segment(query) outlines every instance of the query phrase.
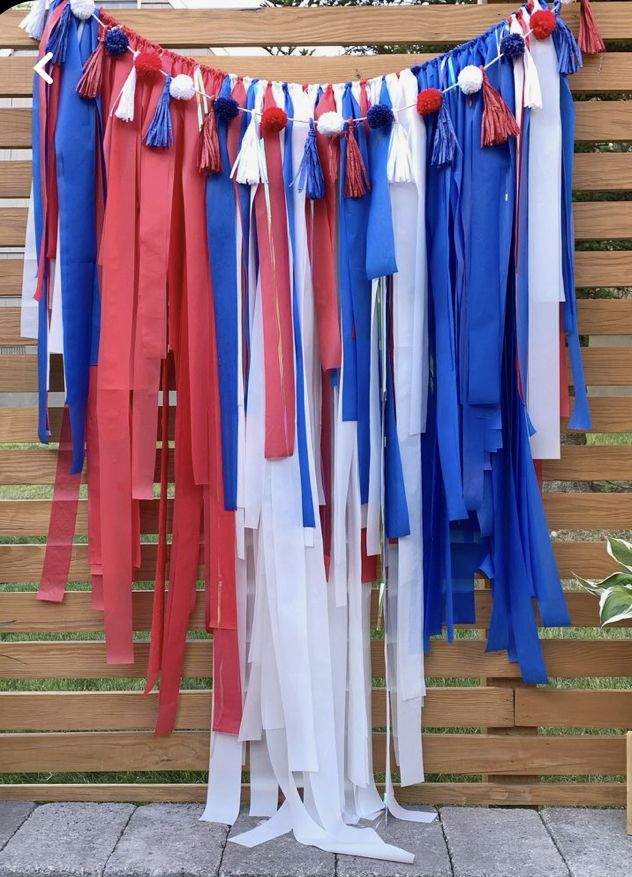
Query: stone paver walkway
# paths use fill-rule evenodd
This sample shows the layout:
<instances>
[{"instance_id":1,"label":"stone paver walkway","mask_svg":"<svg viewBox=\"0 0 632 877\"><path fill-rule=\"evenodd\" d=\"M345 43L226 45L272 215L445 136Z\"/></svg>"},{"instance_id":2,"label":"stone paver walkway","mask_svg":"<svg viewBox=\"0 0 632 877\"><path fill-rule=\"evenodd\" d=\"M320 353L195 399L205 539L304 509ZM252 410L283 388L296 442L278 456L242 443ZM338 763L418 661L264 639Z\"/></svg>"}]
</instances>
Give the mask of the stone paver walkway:
<instances>
[{"instance_id":1,"label":"stone paver walkway","mask_svg":"<svg viewBox=\"0 0 632 877\"><path fill-rule=\"evenodd\" d=\"M632 877L632 838L625 835L625 814L619 810L565 809L551 808L537 812L532 810L443 807L435 823L421 825L393 820L376 826L383 838L415 853L415 864L405 865L328 854L298 844L289 835L250 850L228 842L228 828L197 821L203 809L197 805L151 804L147 805L70 803L36 805L26 802L0 801L0 877L370 877L552 877ZM258 823L244 812L230 833L235 834Z\"/></svg>"}]
</instances>

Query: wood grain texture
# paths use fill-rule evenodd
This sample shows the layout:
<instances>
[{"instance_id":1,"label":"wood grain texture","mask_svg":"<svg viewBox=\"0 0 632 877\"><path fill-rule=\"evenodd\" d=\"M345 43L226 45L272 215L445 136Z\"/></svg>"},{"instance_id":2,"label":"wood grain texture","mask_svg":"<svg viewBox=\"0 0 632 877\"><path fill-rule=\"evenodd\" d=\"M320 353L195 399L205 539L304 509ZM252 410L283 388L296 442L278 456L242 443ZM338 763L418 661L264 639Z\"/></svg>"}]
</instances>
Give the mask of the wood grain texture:
<instances>
[{"instance_id":1,"label":"wood grain texture","mask_svg":"<svg viewBox=\"0 0 632 877\"><path fill-rule=\"evenodd\" d=\"M524 688L515 690L515 716L516 724L527 726L610 728L627 728L632 726L632 690L605 690Z\"/></svg>"},{"instance_id":2,"label":"wood grain texture","mask_svg":"<svg viewBox=\"0 0 632 877\"><path fill-rule=\"evenodd\" d=\"M103 616L101 611L93 608L89 592L67 592L62 603L50 603L37 600L34 591L9 591L0 593L0 617L10 622L10 633L97 633L103 630ZM577 571L585 577L603 576L614 570L616 566L605 550L605 543L553 543L559 561L566 562ZM593 596L583 591L566 591L566 599L573 627L599 627L598 603ZM133 596L133 628L138 631L150 631L153 595L151 591L134 591ZM491 593L487 588L475 591L476 619L474 623L455 625L460 628L484 629L489 626L492 603ZM201 631L205 629L203 592L199 591L189 622L189 631ZM25 546L0 546L0 569L12 549ZM372 626L377 616L377 593L374 589L371 596ZM616 626L631 626L632 622L624 620ZM155 559L155 549L151 555ZM143 563L148 562L144 555Z\"/></svg>"},{"instance_id":3,"label":"wood grain texture","mask_svg":"<svg viewBox=\"0 0 632 877\"><path fill-rule=\"evenodd\" d=\"M620 480L632 480L632 445L610 446L589 445L585 446L564 445L562 449L562 456L560 460L548 460L544 462L544 477L548 480L567 481ZM57 449L36 448L27 450L0 450L0 485L14 485L31 484L52 485L55 481L57 458ZM159 449L156 454L156 464L155 479L158 480L161 453ZM169 466L169 480L173 481L173 462L170 457Z\"/></svg>"},{"instance_id":4,"label":"wood grain texture","mask_svg":"<svg viewBox=\"0 0 632 877\"><path fill-rule=\"evenodd\" d=\"M148 653L148 642L135 643L135 663L128 665L107 665L104 642L94 641L45 641L5 642L0 653L0 679L38 679L67 678L72 679L137 678L145 676ZM632 675L632 639L600 640L567 639L563 640L544 640L542 645L548 671L552 677L573 678L585 675L604 676ZM520 674L517 664L509 663L504 653L486 653L484 640L459 640L452 643L434 640L425 665L426 676L455 678L477 676L488 678L518 678ZM212 644L210 640L192 640L187 643L183 676L193 678L209 678L211 672ZM372 644L372 663L374 675L384 675L383 643L375 639Z\"/></svg>"},{"instance_id":5,"label":"wood grain texture","mask_svg":"<svg viewBox=\"0 0 632 877\"><path fill-rule=\"evenodd\" d=\"M147 696L137 691L115 692L34 692L0 693L0 731L120 731L153 730L157 713L158 696L156 692ZM493 721L498 727L511 727L514 718L513 695L509 690L497 688L448 688L430 688L425 699L423 716L425 728L475 726ZM211 691L181 691L175 730L206 730L209 726L211 711ZM383 725L385 713L385 689L374 689L372 695L373 723L377 726Z\"/></svg>"},{"instance_id":6,"label":"wood grain texture","mask_svg":"<svg viewBox=\"0 0 632 877\"><path fill-rule=\"evenodd\" d=\"M347 7L274 9L268 8L240 10L214 9L211 14L205 10L179 10L176 18L169 10L149 9L138 10L118 9L113 13L119 21L135 29L147 39L172 47L291 45L352 45L426 42L452 44L470 39L515 10L515 4L503 4L472 7L468 5L455 7L425 6L387 8L373 7L351 8ZM632 13L625 3L601 2L596 4L595 14L604 39L632 39ZM9 10L0 17L0 47L33 48L33 42L17 26L24 13ZM572 7L564 10L564 18L576 32L580 11Z\"/></svg>"},{"instance_id":7,"label":"wood grain texture","mask_svg":"<svg viewBox=\"0 0 632 877\"><path fill-rule=\"evenodd\" d=\"M632 518L632 493L544 493L544 504L549 526L553 529L627 529ZM50 510L50 502L46 500L0 500L0 536L14 536L47 535ZM157 533L157 502L153 500L141 501L141 528L143 533ZM87 535L87 507L85 499L78 502L77 535Z\"/></svg>"},{"instance_id":8,"label":"wood grain texture","mask_svg":"<svg viewBox=\"0 0 632 877\"><path fill-rule=\"evenodd\" d=\"M436 783L428 782L421 785L397 789L397 798L402 804L463 805L490 804L512 806L625 806L626 792L625 783L552 783L532 784L524 783L508 786L497 783L468 782ZM50 801L110 801L143 803L154 802L204 802L206 798L206 784L168 783L138 784L86 783L79 784L28 783L24 784L3 784L2 797L9 800ZM242 786L242 800L247 801L247 786Z\"/></svg>"},{"instance_id":9,"label":"wood grain texture","mask_svg":"<svg viewBox=\"0 0 632 877\"><path fill-rule=\"evenodd\" d=\"M252 76L256 78L315 83L342 82L380 76L395 72L436 57L437 53L424 53L325 56L277 55L231 55L229 59L219 55L197 55L193 53L193 57L198 63L225 70L230 73ZM589 56L584 59L584 67L569 80L574 93L625 92L632 91L632 56L621 51L598 56ZM32 95L34 57L26 56L0 57L0 97L27 97Z\"/></svg>"},{"instance_id":10,"label":"wood grain texture","mask_svg":"<svg viewBox=\"0 0 632 877\"><path fill-rule=\"evenodd\" d=\"M152 770L156 771L205 770L208 763L208 731L176 731L171 736L157 737L145 732L82 732L35 734L12 733L3 735L0 750L0 772L36 772ZM425 733L423 737L425 767L428 772L495 775L504 774L524 775L534 771L543 776L617 774L625 772L625 737L592 736L531 737L491 735L441 734ZM384 767L385 739L384 734L373 734L374 767L379 773Z\"/></svg>"},{"instance_id":11,"label":"wood grain texture","mask_svg":"<svg viewBox=\"0 0 632 877\"><path fill-rule=\"evenodd\" d=\"M617 335L632 334L632 299L626 300L578 300L579 334L588 335ZM32 345L34 341L28 338L23 338L20 334L20 307L2 307L0 311L0 344L15 345ZM0 210L0 229L2 222L2 210Z\"/></svg>"},{"instance_id":12,"label":"wood grain texture","mask_svg":"<svg viewBox=\"0 0 632 877\"><path fill-rule=\"evenodd\" d=\"M624 286L629 285L632 268L632 251L583 251L576 253L577 285L581 287L594 286ZM16 296L20 294L22 281L22 259L17 259L0 260L0 296Z\"/></svg>"}]
</instances>

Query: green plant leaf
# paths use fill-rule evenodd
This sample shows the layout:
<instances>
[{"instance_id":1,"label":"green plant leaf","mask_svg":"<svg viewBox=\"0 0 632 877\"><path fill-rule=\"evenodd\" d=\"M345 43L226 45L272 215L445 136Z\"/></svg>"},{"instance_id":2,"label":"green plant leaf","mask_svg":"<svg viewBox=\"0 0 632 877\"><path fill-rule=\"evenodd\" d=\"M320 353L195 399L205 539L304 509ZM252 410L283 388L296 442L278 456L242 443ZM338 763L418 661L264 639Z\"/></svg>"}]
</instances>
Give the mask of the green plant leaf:
<instances>
[{"instance_id":1,"label":"green plant leaf","mask_svg":"<svg viewBox=\"0 0 632 877\"><path fill-rule=\"evenodd\" d=\"M632 618L632 585L619 586L608 587L603 592L600 599L600 616L602 625L612 624L620 620Z\"/></svg>"},{"instance_id":2,"label":"green plant leaf","mask_svg":"<svg viewBox=\"0 0 632 877\"><path fill-rule=\"evenodd\" d=\"M610 556L618 563L632 573L632 544L624 539L614 538L609 538L607 544L607 550Z\"/></svg>"},{"instance_id":3,"label":"green plant leaf","mask_svg":"<svg viewBox=\"0 0 632 877\"><path fill-rule=\"evenodd\" d=\"M602 591L602 589L598 583L590 580L585 579L574 573L573 575L579 584L588 591L593 594L599 595Z\"/></svg>"}]
</instances>

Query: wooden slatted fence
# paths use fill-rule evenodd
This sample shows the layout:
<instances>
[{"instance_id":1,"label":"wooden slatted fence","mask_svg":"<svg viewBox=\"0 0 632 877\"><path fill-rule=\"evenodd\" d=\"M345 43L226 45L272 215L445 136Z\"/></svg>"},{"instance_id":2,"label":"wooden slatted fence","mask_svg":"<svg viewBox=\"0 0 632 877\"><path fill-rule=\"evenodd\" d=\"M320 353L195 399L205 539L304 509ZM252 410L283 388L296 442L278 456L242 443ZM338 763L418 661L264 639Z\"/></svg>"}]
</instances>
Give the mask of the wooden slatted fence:
<instances>
[{"instance_id":1,"label":"wooden slatted fence","mask_svg":"<svg viewBox=\"0 0 632 877\"><path fill-rule=\"evenodd\" d=\"M168 738L152 737L156 697L144 697L133 682L145 676L152 595L147 589L134 592L134 627L140 637L133 666L106 666L101 617L85 591L71 591L62 604L37 603L32 590L41 570L47 528L55 462L54 452L37 446L18 448L11 445L34 442L37 412L11 395L0 410L0 548L0 621L9 622L0 651L0 797L87 800L179 801L203 799L203 783L182 781L182 772L204 771L207 759L212 641L200 637L204 624L201 600L193 615L184 668L190 689L183 691L176 732ZM477 592L477 622L453 644L436 641L426 663L430 685L424 716L425 761L430 782L400 791L403 802L619 805L624 803L625 740L621 732L632 725L632 640L629 628L618 628L615 636L597 633L598 611L593 597L573 590L568 595L573 626L564 638L546 638L543 648L553 681L548 687L524 687L504 656L484 652L483 632L490 617L490 594L482 589ZM607 437L632 432L632 303L625 291L632 283L632 212L624 195L632 188L632 54L619 49L588 61L571 83L577 98L577 160L573 187L581 199L574 207L578 240L577 281L581 296L595 287L610 290L610 298L582 299L579 308L587 377L592 388L623 387L623 395L597 395L592 401L594 431ZM511 4L484 6L229 10L119 10L119 18L165 46L198 49L202 63L228 63L232 72L299 81L346 80L386 73L431 56L431 52L413 55L214 57L202 53L208 46L410 44L448 47L473 36L511 11ZM632 522L632 445L628 444L565 444L561 460L545 463L546 506L550 527L563 532L554 544L562 575L603 576L614 568L604 545L605 532L627 530ZM37 390L32 342L20 337L18 303L26 209L0 205L0 394L28 394ZM0 58L0 98L29 97L32 89L32 56L20 54ZM632 1L595 3L597 18L606 40L632 41ZM30 146L30 110L10 106L0 108L0 149L24 149ZM0 200L29 197L31 160L21 157L0 162ZM0 14L0 48L33 49L33 45L17 26L21 11ZM70 575L74 583L89 578L86 540L74 546ZM152 581L156 545L144 543L138 581ZM149 501L141 509L143 533L156 534L157 503ZM372 702L376 729L384 725L384 690L376 687ZM384 737L374 733L375 769L384 768ZM95 781L100 775L137 773L136 782ZM52 389L63 390L62 363L53 363ZM383 651L376 641L373 658L375 676L383 674ZM80 501L78 535L86 534L86 501ZM564 7L565 16L577 30L577 8ZM52 412L53 439L59 434L59 410ZM23 486L42 492L25 498ZM592 249L589 241L615 241ZM607 200L603 193L615 193L624 200ZM90 780L78 783L76 773L86 773ZM28 782L14 782L16 773L25 774ZM117 690L102 690L104 679Z\"/></svg>"}]
</instances>

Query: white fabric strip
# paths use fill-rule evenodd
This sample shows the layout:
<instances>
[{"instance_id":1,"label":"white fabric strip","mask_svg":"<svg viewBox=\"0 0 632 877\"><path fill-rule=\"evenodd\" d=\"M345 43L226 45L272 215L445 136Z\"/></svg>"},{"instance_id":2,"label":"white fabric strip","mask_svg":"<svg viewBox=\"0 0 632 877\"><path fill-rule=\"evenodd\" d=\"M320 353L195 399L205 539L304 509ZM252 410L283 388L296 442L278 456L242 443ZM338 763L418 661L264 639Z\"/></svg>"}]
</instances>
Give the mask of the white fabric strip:
<instances>
[{"instance_id":1,"label":"white fabric strip","mask_svg":"<svg viewBox=\"0 0 632 877\"><path fill-rule=\"evenodd\" d=\"M34 207L33 186L31 183L31 188L27 216L23 276L22 280L20 333L23 338L38 339L38 322L39 304L34 298L37 286L38 262L34 216Z\"/></svg>"},{"instance_id":2,"label":"white fabric strip","mask_svg":"<svg viewBox=\"0 0 632 877\"><path fill-rule=\"evenodd\" d=\"M532 455L538 459L554 459L560 456L560 314L559 303L564 299L562 271L561 214L561 132L559 77L555 47L552 38L532 41L531 49L544 95L542 109L532 111L529 129L529 176L528 197L529 223L528 227L529 307L527 403L530 418L537 431L531 439Z\"/></svg>"}]
</instances>

